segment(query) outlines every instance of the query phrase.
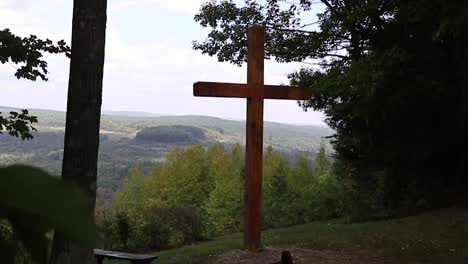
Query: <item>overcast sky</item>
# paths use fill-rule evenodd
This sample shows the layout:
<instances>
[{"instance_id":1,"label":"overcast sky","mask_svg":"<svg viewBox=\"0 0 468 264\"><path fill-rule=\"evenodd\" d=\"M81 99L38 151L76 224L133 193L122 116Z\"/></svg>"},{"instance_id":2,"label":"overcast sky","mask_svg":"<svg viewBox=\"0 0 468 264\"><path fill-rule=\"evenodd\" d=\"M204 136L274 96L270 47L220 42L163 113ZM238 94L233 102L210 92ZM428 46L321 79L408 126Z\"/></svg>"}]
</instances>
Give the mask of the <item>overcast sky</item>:
<instances>
[{"instance_id":1,"label":"overcast sky","mask_svg":"<svg viewBox=\"0 0 468 264\"><path fill-rule=\"evenodd\" d=\"M219 63L216 59L191 49L192 40L204 40L208 31L194 21L193 17L204 0L108 0L105 65L102 110L141 111L163 114L188 115L207 115L235 119L245 119L245 99L209 98L193 97L192 86L195 81L246 82L246 67L239 67L226 63ZM32 34L57 41L62 39L71 44L72 0L0 0L0 28L8 27L14 33L21 36ZM69 68L69 61L64 55L46 55L50 73L48 82L19 80L14 77L14 65L0 63L0 105L28 108L40 108L66 111L66 99ZM277 100L265 100L265 120L286 123L309 124L323 124L323 114L312 111L304 112L295 101ZM287 74L305 65L297 63L283 64L267 61L265 65L265 84L288 84Z\"/></svg>"}]
</instances>

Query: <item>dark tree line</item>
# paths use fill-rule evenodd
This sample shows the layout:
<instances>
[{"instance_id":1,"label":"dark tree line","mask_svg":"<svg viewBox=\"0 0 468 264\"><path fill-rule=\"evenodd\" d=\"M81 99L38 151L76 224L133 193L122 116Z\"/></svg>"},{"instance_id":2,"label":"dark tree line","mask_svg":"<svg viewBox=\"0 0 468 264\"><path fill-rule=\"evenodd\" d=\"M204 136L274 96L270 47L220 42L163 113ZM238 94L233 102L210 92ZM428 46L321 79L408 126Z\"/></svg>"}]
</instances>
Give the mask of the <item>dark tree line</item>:
<instances>
[{"instance_id":1,"label":"dark tree line","mask_svg":"<svg viewBox=\"0 0 468 264\"><path fill-rule=\"evenodd\" d=\"M135 139L141 141L150 141L164 143L199 143L207 139L203 130L197 127L178 125L171 125L173 126L168 126L148 127L143 129L137 133Z\"/></svg>"},{"instance_id":2,"label":"dark tree line","mask_svg":"<svg viewBox=\"0 0 468 264\"><path fill-rule=\"evenodd\" d=\"M338 168L343 181L349 181L349 191L356 202L356 207L349 209L360 215L391 215L408 212L418 206L440 206L457 199L467 184L467 141L468 99L467 82L468 44L466 36L468 32L468 4L463 1L382 0L360 1L341 0L301 1L294 2L275 0L268 0L261 4L256 1L246 0L243 6L226 1L204 3L194 20L211 30L204 42L194 41L193 48L211 56L217 56L219 61L227 61L239 65L246 60L246 28L254 24L263 24L267 29L265 48L268 57L279 62L303 62L305 66L289 75L290 84L313 88L314 96L311 100L299 103L303 108L324 111L327 124L336 131L333 140ZM319 5L325 8L315 18L313 14Z\"/></svg>"}]
</instances>

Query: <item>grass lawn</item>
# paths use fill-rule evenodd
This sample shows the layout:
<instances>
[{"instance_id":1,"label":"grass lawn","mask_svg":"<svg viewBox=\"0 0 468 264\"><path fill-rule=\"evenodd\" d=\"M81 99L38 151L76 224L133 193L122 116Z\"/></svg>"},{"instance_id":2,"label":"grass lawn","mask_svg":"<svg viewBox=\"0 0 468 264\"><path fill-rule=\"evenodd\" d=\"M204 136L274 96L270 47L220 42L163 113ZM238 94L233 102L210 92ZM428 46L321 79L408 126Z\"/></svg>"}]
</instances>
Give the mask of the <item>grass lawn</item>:
<instances>
[{"instance_id":1,"label":"grass lawn","mask_svg":"<svg viewBox=\"0 0 468 264\"><path fill-rule=\"evenodd\" d=\"M264 231L262 235L262 240L265 245L295 244L318 249L330 249L354 251L366 251L379 254L397 259L399 263L468 263L468 208L450 208L399 219L353 224L346 224L339 221L331 221L315 222L308 224ZM219 237L211 241L175 249L151 253L160 257L153 263L204 263L210 254L216 254L227 250L242 248L242 233L237 233L227 236Z\"/></svg>"}]
</instances>

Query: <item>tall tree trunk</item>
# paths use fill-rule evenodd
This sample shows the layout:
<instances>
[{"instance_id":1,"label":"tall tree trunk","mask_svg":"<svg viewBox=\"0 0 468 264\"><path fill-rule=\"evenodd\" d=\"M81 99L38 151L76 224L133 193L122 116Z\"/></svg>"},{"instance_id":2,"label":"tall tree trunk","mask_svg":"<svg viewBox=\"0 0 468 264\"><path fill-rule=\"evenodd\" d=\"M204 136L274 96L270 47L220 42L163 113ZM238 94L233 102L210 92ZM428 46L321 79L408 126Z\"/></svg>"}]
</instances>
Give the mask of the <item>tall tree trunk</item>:
<instances>
[{"instance_id":1,"label":"tall tree trunk","mask_svg":"<svg viewBox=\"0 0 468 264\"><path fill-rule=\"evenodd\" d=\"M74 0L72 32L72 46L68 94L62 176L64 180L71 181L77 184L93 197L92 204L93 211L88 212L89 217L94 219L94 205L96 196L97 164L99 144L99 135L102 95L102 85L104 61L106 16L107 0ZM92 249L80 247L68 240L61 233L55 233L50 264L94 263L94 259Z\"/></svg>"},{"instance_id":2,"label":"tall tree trunk","mask_svg":"<svg viewBox=\"0 0 468 264\"><path fill-rule=\"evenodd\" d=\"M468 41L464 40L462 43L462 62L460 68L462 78L461 85L461 98L460 102L461 106L460 134L461 146L462 150L459 165L459 175L461 179L462 186L467 187L468 183L468 133Z\"/></svg>"}]
</instances>

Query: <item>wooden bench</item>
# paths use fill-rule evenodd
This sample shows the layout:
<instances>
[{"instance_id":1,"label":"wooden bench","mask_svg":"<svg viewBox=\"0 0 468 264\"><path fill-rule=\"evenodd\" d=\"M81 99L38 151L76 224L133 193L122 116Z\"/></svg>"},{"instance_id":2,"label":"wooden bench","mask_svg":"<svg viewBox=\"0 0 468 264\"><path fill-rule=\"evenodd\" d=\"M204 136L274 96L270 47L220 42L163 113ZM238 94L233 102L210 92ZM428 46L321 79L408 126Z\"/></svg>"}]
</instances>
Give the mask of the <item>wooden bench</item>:
<instances>
[{"instance_id":1,"label":"wooden bench","mask_svg":"<svg viewBox=\"0 0 468 264\"><path fill-rule=\"evenodd\" d=\"M133 264L148 264L152 262L154 260L158 258L157 256L134 254L121 252L109 251L98 249L94 249L94 254L98 264L102 264L104 259L107 258L110 260L114 259L121 260L125 260L129 261Z\"/></svg>"}]
</instances>

